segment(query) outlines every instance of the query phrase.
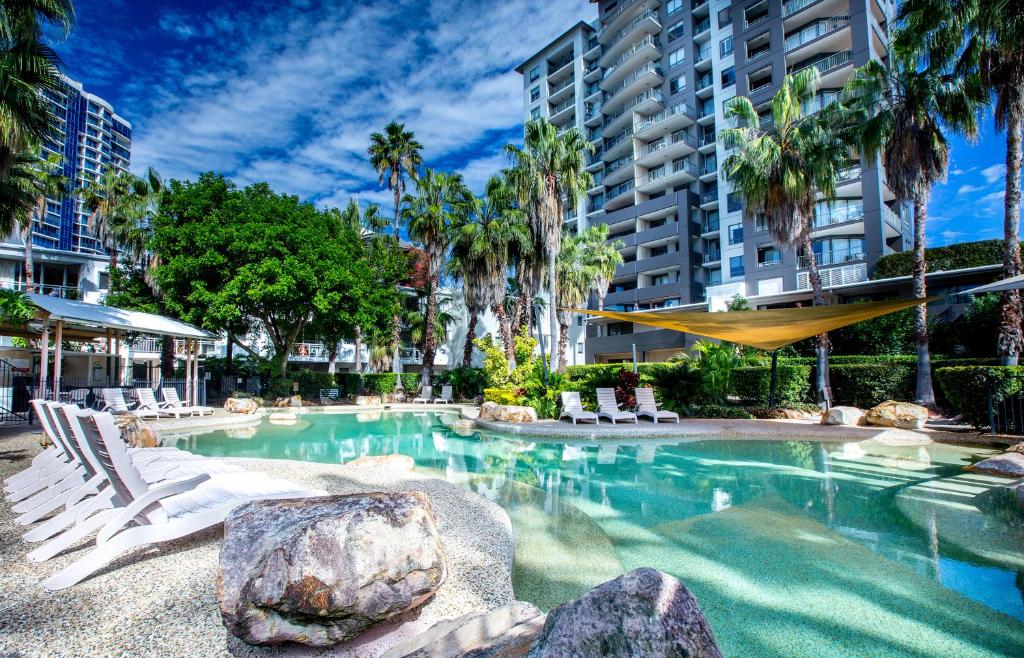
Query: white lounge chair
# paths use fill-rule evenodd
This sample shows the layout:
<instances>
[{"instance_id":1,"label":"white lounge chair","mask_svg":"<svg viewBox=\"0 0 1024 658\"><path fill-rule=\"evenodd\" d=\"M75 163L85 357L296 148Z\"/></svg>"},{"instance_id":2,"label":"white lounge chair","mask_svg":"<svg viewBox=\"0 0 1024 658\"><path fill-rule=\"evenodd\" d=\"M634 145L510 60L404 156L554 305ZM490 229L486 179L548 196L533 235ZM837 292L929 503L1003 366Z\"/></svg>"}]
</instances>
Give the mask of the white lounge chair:
<instances>
[{"instance_id":1,"label":"white lounge chair","mask_svg":"<svg viewBox=\"0 0 1024 658\"><path fill-rule=\"evenodd\" d=\"M613 388L597 388L598 412L599 417L609 419L614 424L620 421L630 421L634 423L638 422L637 416L632 412L620 410Z\"/></svg>"},{"instance_id":2,"label":"white lounge chair","mask_svg":"<svg viewBox=\"0 0 1024 658\"><path fill-rule=\"evenodd\" d=\"M443 404L447 404L452 402L452 397L453 389L451 385L443 385L441 389L441 394L438 396L433 398L432 402L436 404L440 403Z\"/></svg>"},{"instance_id":3,"label":"white lounge chair","mask_svg":"<svg viewBox=\"0 0 1024 658\"><path fill-rule=\"evenodd\" d=\"M164 400L161 406L164 410L177 409L182 413L189 412L193 415L199 415L214 414L214 408L207 406L195 406L185 405L181 400L175 388L171 387L162 387L161 392Z\"/></svg>"},{"instance_id":4,"label":"white lounge chair","mask_svg":"<svg viewBox=\"0 0 1024 658\"><path fill-rule=\"evenodd\" d=\"M101 569L124 552L134 548L177 539L221 523L230 511L244 502L261 499L299 498L326 495L324 491L305 489L286 481L267 479L254 480L246 474L239 476L211 476L203 474L187 479L152 485L145 481L129 457L110 413L100 413L83 419L88 441L93 442L93 430L98 438L94 451L117 496L123 500L126 506L98 512L104 523L97 534L96 547L86 555L44 581L43 586L50 591L68 588Z\"/></svg>"},{"instance_id":5,"label":"white lounge chair","mask_svg":"<svg viewBox=\"0 0 1024 658\"><path fill-rule=\"evenodd\" d=\"M429 386L424 388L421 392L421 394L413 399L413 404L420 403L426 404L432 401L433 390L432 387Z\"/></svg>"},{"instance_id":6,"label":"white lounge chair","mask_svg":"<svg viewBox=\"0 0 1024 658\"><path fill-rule=\"evenodd\" d=\"M129 414L135 415L141 417L159 417L159 410L153 409L131 409L138 403L125 401L123 390L119 388L103 388L102 393L104 404L102 410L116 415Z\"/></svg>"},{"instance_id":7,"label":"white lounge chair","mask_svg":"<svg viewBox=\"0 0 1024 658\"><path fill-rule=\"evenodd\" d=\"M637 408L636 415L639 417L649 417L653 422L657 423L662 420L674 421L676 423L680 422L679 415L673 411L659 409L652 388L638 388L634 389L637 402Z\"/></svg>"},{"instance_id":8,"label":"white lounge chair","mask_svg":"<svg viewBox=\"0 0 1024 658\"><path fill-rule=\"evenodd\" d=\"M134 390L137 403L136 413L140 411L147 412L154 412L157 418L162 415L180 417L182 410L163 409L157 400L153 390L149 388L135 388Z\"/></svg>"},{"instance_id":9,"label":"white lounge chair","mask_svg":"<svg viewBox=\"0 0 1024 658\"><path fill-rule=\"evenodd\" d=\"M579 421L591 421L595 423L599 423L599 417L596 413L587 411L584 409L578 392L570 391L565 391L561 392L562 410L559 420L566 417L570 418L575 425Z\"/></svg>"}]
</instances>

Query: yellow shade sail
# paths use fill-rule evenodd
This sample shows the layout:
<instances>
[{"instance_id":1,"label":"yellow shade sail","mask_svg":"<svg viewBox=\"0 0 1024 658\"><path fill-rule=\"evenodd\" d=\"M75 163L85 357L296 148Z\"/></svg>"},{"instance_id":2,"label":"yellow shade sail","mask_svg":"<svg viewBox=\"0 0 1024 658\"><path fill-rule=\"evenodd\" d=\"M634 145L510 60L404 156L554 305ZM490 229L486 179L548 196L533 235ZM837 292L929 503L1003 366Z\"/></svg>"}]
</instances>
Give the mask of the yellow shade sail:
<instances>
[{"instance_id":1,"label":"yellow shade sail","mask_svg":"<svg viewBox=\"0 0 1024 658\"><path fill-rule=\"evenodd\" d=\"M773 350L819 334L906 309L938 298L929 297L924 299L908 299L823 306L724 312L669 310L634 312L618 312L587 310L578 310L575 312L684 332L749 346L765 350Z\"/></svg>"}]
</instances>

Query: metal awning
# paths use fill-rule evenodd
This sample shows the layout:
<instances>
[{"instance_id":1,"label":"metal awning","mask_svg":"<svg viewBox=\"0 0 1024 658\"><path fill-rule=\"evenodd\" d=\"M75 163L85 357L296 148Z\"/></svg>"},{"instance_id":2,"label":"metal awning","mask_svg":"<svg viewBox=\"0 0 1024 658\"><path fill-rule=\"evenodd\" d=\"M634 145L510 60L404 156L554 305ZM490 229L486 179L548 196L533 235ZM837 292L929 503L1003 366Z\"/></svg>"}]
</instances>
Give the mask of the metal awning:
<instances>
[{"instance_id":1,"label":"metal awning","mask_svg":"<svg viewBox=\"0 0 1024 658\"><path fill-rule=\"evenodd\" d=\"M177 338L204 339L216 338L214 334L186 323L159 315L110 307L100 304L77 301L33 293L27 293L28 300L41 311L41 315L48 317L49 321L63 321L66 334L69 338L89 338L104 337L109 330L169 336ZM7 334L12 332L0 331Z\"/></svg>"},{"instance_id":2,"label":"metal awning","mask_svg":"<svg viewBox=\"0 0 1024 658\"><path fill-rule=\"evenodd\" d=\"M1019 275L968 290L963 294L970 294L975 295L992 292L1001 292L1024 288L1024 275Z\"/></svg>"}]
</instances>

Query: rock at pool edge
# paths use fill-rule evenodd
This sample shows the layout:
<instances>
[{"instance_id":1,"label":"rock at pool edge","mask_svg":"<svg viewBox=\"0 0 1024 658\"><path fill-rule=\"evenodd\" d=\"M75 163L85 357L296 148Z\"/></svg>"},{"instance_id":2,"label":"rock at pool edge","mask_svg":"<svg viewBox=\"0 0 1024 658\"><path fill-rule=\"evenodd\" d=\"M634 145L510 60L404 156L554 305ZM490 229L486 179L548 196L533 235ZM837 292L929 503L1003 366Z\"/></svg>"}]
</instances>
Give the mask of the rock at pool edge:
<instances>
[{"instance_id":1,"label":"rock at pool edge","mask_svg":"<svg viewBox=\"0 0 1024 658\"><path fill-rule=\"evenodd\" d=\"M249 644L275 644L287 641L325 647L354 637L368 627L421 605L439 589L446 576L445 556L427 495L419 491L334 496L305 499L256 501L240 506L229 515L224 526L225 535L218 571L218 599L223 621L231 632Z\"/></svg>"}]
</instances>

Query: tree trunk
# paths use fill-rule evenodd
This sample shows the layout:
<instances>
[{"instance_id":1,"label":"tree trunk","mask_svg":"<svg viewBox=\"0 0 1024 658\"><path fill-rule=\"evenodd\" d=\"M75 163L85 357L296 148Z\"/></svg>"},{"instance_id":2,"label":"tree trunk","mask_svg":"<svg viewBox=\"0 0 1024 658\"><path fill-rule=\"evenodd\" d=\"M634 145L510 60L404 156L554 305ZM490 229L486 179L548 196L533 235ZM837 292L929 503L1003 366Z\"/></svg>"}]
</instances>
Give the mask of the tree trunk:
<instances>
[{"instance_id":1,"label":"tree trunk","mask_svg":"<svg viewBox=\"0 0 1024 658\"><path fill-rule=\"evenodd\" d=\"M823 333L817 336L816 355L816 386L819 403L830 404L830 389L828 367L828 354L829 342L827 333ZM808 262L808 272L813 294L813 306L819 306L824 305L824 299L821 279L816 260L811 239L808 235L804 240L804 249Z\"/></svg>"},{"instance_id":2,"label":"tree trunk","mask_svg":"<svg viewBox=\"0 0 1024 658\"><path fill-rule=\"evenodd\" d=\"M494 304L492 309L498 320L498 327L501 335L501 339L506 358L509 364L509 370L515 367L515 362L514 339L509 317L504 307L503 303L499 302Z\"/></svg>"},{"instance_id":3,"label":"tree trunk","mask_svg":"<svg viewBox=\"0 0 1024 658\"><path fill-rule=\"evenodd\" d=\"M166 379L174 378L175 372L175 349L174 338L165 335L161 342L160 366L161 370L161 376Z\"/></svg>"},{"instance_id":4,"label":"tree trunk","mask_svg":"<svg viewBox=\"0 0 1024 658\"><path fill-rule=\"evenodd\" d=\"M557 287L556 272L557 250L553 248L548 256L549 292L549 305L548 312L549 318L550 336L549 338L550 344L549 348L551 356L549 368L549 372L555 372L559 370L560 363L557 359L557 353L556 344L559 340L559 324L555 304L557 300Z\"/></svg>"},{"instance_id":5,"label":"tree trunk","mask_svg":"<svg viewBox=\"0 0 1024 658\"><path fill-rule=\"evenodd\" d=\"M287 374L290 347L282 347L278 355L279 363L279 374L281 378L285 378Z\"/></svg>"},{"instance_id":6,"label":"tree trunk","mask_svg":"<svg viewBox=\"0 0 1024 658\"><path fill-rule=\"evenodd\" d=\"M559 321L559 325L560 329L558 345L558 362L564 368L567 362L568 339L569 327L568 322Z\"/></svg>"},{"instance_id":7,"label":"tree trunk","mask_svg":"<svg viewBox=\"0 0 1024 658\"><path fill-rule=\"evenodd\" d=\"M423 391L429 391L432 374L436 349L435 329L437 298L437 288L439 284L439 275L435 274L431 277L424 331L424 346L421 381Z\"/></svg>"},{"instance_id":8,"label":"tree trunk","mask_svg":"<svg viewBox=\"0 0 1024 658\"><path fill-rule=\"evenodd\" d=\"M478 320L477 314L470 312L470 315L467 330L466 341L465 341L462 365L466 368L470 367L472 362L473 345L473 341L475 338L475 332Z\"/></svg>"},{"instance_id":9,"label":"tree trunk","mask_svg":"<svg viewBox=\"0 0 1024 658\"><path fill-rule=\"evenodd\" d=\"M337 367L337 363L338 343L332 343L329 350L328 369L328 373L332 375L336 374Z\"/></svg>"},{"instance_id":10,"label":"tree trunk","mask_svg":"<svg viewBox=\"0 0 1024 658\"><path fill-rule=\"evenodd\" d=\"M116 245L111 248L109 256L108 263L108 280L113 277L117 269L118 265L118 258L117 249Z\"/></svg>"},{"instance_id":11,"label":"tree trunk","mask_svg":"<svg viewBox=\"0 0 1024 658\"><path fill-rule=\"evenodd\" d=\"M30 222L28 228L24 233L25 248L24 265L25 292L35 292L34 277L33 252L32 231L32 223Z\"/></svg>"},{"instance_id":12,"label":"tree trunk","mask_svg":"<svg viewBox=\"0 0 1024 658\"><path fill-rule=\"evenodd\" d=\"M402 370L400 347L401 339L401 315L396 313L393 317L393 329L391 345L392 359L392 371L396 374L400 374ZM399 224L400 193L397 176L393 179L394 201L394 238L400 247ZM402 379L400 376L396 378L396 391L403 390Z\"/></svg>"},{"instance_id":13,"label":"tree trunk","mask_svg":"<svg viewBox=\"0 0 1024 658\"><path fill-rule=\"evenodd\" d=\"M1021 274L1021 257L1019 241L1019 224L1021 189L1022 139L1022 122L1014 107L1009 113L1007 124L1006 177L1004 205L1004 279ZM1024 339L1021 328L1022 317L1021 296L1018 290L1003 292L1001 302L1001 316L998 341L998 348L1004 365L1016 365Z\"/></svg>"},{"instance_id":14,"label":"tree trunk","mask_svg":"<svg viewBox=\"0 0 1024 658\"><path fill-rule=\"evenodd\" d=\"M923 303L915 307L915 334L917 350L916 402L929 408L934 408L935 402L930 365L927 317L927 305ZM926 225L928 195L927 191L921 190L916 195L914 201L914 228L913 265L912 269L914 297L920 299L926 298L925 223Z\"/></svg>"},{"instance_id":15,"label":"tree trunk","mask_svg":"<svg viewBox=\"0 0 1024 658\"><path fill-rule=\"evenodd\" d=\"M599 310L603 311L603 305L607 290L607 286L604 286L602 291L598 295L598 300Z\"/></svg>"},{"instance_id":16,"label":"tree trunk","mask_svg":"<svg viewBox=\"0 0 1024 658\"><path fill-rule=\"evenodd\" d=\"M233 362L234 342L231 333L228 332L226 349L226 353L225 374L230 375L233 369Z\"/></svg>"},{"instance_id":17,"label":"tree trunk","mask_svg":"<svg viewBox=\"0 0 1024 658\"><path fill-rule=\"evenodd\" d=\"M354 355L355 371L358 375L362 373L361 355L362 345L362 334L360 325L355 327L354 346Z\"/></svg>"}]
</instances>

